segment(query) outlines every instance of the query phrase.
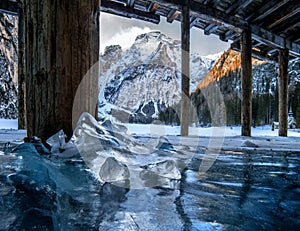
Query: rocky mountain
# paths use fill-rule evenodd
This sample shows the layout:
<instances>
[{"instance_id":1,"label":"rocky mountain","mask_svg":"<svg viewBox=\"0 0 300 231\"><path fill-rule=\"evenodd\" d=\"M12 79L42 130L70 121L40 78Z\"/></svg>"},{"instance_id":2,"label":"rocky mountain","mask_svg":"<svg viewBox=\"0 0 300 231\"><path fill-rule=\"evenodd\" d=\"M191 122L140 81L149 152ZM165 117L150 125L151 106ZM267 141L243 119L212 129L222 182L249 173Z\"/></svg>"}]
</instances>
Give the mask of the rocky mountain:
<instances>
[{"instance_id":1,"label":"rocky mountain","mask_svg":"<svg viewBox=\"0 0 300 231\"><path fill-rule=\"evenodd\" d=\"M230 50L224 52L214 66L202 81L198 85L195 91L192 93L191 98L198 113L199 123L206 124L211 124L210 111L203 93L203 89L212 84L217 84L223 96L226 109L227 125L236 125L240 124L241 97L240 68L240 53ZM253 75L253 98L252 102L253 108L253 126L260 125L269 124L274 121L278 121L278 87L279 69L277 63L264 62L256 59L252 59L253 67L252 73ZM289 107L297 121L300 121L300 58L289 61Z\"/></svg>"},{"instance_id":2,"label":"rocky mountain","mask_svg":"<svg viewBox=\"0 0 300 231\"><path fill-rule=\"evenodd\" d=\"M15 17L0 13L0 118L17 118L18 114L17 107L17 18Z\"/></svg>"},{"instance_id":3,"label":"rocky mountain","mask_svg":"<svg viewBox=\"0 0 300 231\"><path fill-rule=\"evenodd\" d=\"M100 104L99 113L113 113L115 117L123 121L147 123L158 118L160 112L173 105L179 103L181 96L181 43L166 36L160 32L152 32L139 35L132 46L127 51L122 51L121 47L117 45L107 47L100 58L101 63L100 92L99 98ZM213 64L214 60L206 58L195 53L191 55L191 90L195 89L197 85L209 71Z\"/></svg>"}]
</instances>

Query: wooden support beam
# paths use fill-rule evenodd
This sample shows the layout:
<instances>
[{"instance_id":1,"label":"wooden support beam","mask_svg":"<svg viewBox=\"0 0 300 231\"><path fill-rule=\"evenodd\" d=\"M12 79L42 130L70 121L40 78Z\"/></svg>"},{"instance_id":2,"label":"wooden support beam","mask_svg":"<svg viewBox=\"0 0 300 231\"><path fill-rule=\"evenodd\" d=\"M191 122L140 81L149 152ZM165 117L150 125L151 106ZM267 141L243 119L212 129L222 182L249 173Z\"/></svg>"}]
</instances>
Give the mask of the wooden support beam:
<instances>
[{"instance_id":1,"label":"wooden support beam","mask_svg":"<svg viewBox=\"0 0 300 231\"><path fill-rule=\"evenodd\" d=\"M290 53L298 57L300 57L300 45L283 38L284 37L277 36L269 31L254 25L251 25L251 29L253 38L266 44L272 47L280 49L284 49L285 47L290 50Z\"/></svg>"},{"instance_id":2,"label":"wooden support beam","mask_svg":"<svg viewBox=\"0 0 300 231\"><path fill-rule=\"evenodd\" d=\"M252 47L252 57L261 60L266 60L270 62L278 62L278 61L277 57L274 57L271 53L270 55L267 51L261 50L259 51L256 47ZM230 47L234 50L240 52L241 52L241 45L240 40L236 40L235 42L231 43Z\"/></svg>"},{"instance_id":3,"label":"wooden support beam","mask_svg":"<svg viewBox=\"0 0 300 231\"><path fill-rule=\"evenodd\" d=\"M14 15L18 15L19 11L19 6L17 2L15 1L5 0L1 0L0 3L0 12L9 14Z\"/></svg>"},{"instance_id":4,"label":"wooden support beam","mask_svg":"<svg viewBox=\"0 0 300 231\"><path fill-rule=\"evenodd\" d=\"M278 135L281 136L287 136L288 134L288 70L289 50L287 49L283 49L279 50L279 131Z\"/></svg>"},{"instance_id":5,"label":"wooden support beam","mask_svg":"<svg viewBox=\"0 0 300 231\"><path fill-rule=\"evenodd\" d=\"M205 35L209 35L217 30L219 26L214 24L210 24L204 28L204 33Z\"/></svg>"},{"instance_id":6,"label":"wooden support beam","mask_svg":"<svg viewBox=\"0 0 300 231\"><path fill-rule=\"evenodd\" d=\"M292 17L300 12L300 5L299 7L288 13L284 15L279 19L271 24L272 25L267 26L267 29L271 29L284 21L291 17ZM298 23L299 21L300 17L299 19L298 17Z\"/></svg>"},{"instance_id":7,"label":"wooden support beam","mask_svg":"<svg viewBox=\"0 0 300 231\"><path fill-rule=\"evenodd\" d=\"M160 22L160 16L155 14L153 13L155 12L147 12L127 7L122 4L111 1L105 0L101 0L101 5L100 10L103 12L109 13L125 17L130 18L134 18L143 20L149 22L157 24Z\"/></svg>"},{"instance_id":8,"label":"wooden support beam","mask_svg":"<svg viewBox=\"0 0 300 231\"><path fill-rule=\"evenodd\" d=\"M191 28L197 24L198 23L198 19L195 17L191 17L190 20L190 28Z\"/></svg>"},{"instance_id":9,"label":"wooden support beam","mask_svg":"<svg viewBox=\"0 0 300 231\"><path fill-rule=\"evenodd\" d=\"M252 3L253 0L237 0L229 7L228 8L225 12L228 14L233 14L239 10L246 7L251 3Z\"/></svg>"},{"instance_id":10,"label":"wooden support beam","mask_svg":"<svg viewBox=\"0 0 300 231\"><path fill-rule=\"evenodd\" d=\"M27 134L29 137L38 136L44 141L62 128L66 134L69 140L73 132L73 128L82 112L88 112L97 118L98 84L99 68L96 67L99 65L99 10L100 0L88 1L75 0L71 1L49 0L32 0L24 2L25 48L25 54L26 104L26 116ZM81 100L74 104L76 96ZM90 71L93 66L94 72Z\"/></svg>"},{"instance_id":11,"label":"wooden support beam","mask_svg":"<svg viewBox=\"0 0 300 231\"><path fill-rule=\"evenodd\" d=\"M252 22L256 22L261 20L267 17L281 7L290 1L291 0L279 0L274 6L274 2L272 1L268 1L264 6L259 9L253 14L249 16L246 20L251 20ZM259 16L254 19L253 19L256 15Z\"/></svg>"},{"instance_id":12,"label":"wooden support beam","mask_svg":"<svg viewBox=\"0 0 300 231\"><path fill-rule=\"evenodd\" d=\"M241 118L242 122L242 136L251 136L252 111L252 57L251 53L252 47L251 35L251 31L250 29L248 30L244 30L241 35L241 76L242 98Z\"/></svg>"},{"instance_id":13,"label":"wooden support beam","mask_svg":"<svg viewBox=\"0 0 300 231\"><path fill-rule=\"evenodd\" d=\"M234 30L238 33L241 33L241 31L249 28L249 25L252 32L252 36L256 38L256 40L261 41L265 43L278 49L288 48L291 54L295 56L300 57L300 44L290 41L263 28L253 24L249 24L247 21L235 16L231 16L221 11L203 3L195 1L191 1L190 3L191 15L198 17L205 17L205 16L214 18L217 22L213 24L222 24L232 30ZM162 0L160 1L170 8L179 9L182 4L183 5L185 1L181 0ZM281 6L289 0L285 0L278 3Z\"/></svg>"},{"instance_id":14,"label":"wooden support beam","mask_svg":"<svg viewBox=\"0 0 300 231\"><path fill-rule=\"evenodd\" d=\"M26 107L25 102L25 61L24 57L25 47L24 41L25 43L24 32L24 12L21 3L18 12L18 129L26 129L25 116Z\"/></svg>"},{"instance_id":15,"label":"wooden support beam","mask_svg":"<svg viewBox=\"0 0 300 231\"><path fill-rule=\"evenodd\" d=\"M181 108L181 136L188 136L189 134L189 122L190 100L190 11L189 4L182 6L181 31L182 56L181 60L182 68L182 84L181 82L182 87Z\"/></svg>"},{"instance_id":16,"label":"wooden support beam","mask_svg":"<svg viewBox=\"0 0 300 231\"><path fill-rule=\"evenodd\" d=\"M228 30L224 33L220 34L219 39L220 37L220 40L227 42L229 41L227 40L231 40L236 36L236 32L229 30Z\"/></svg>"}]
</instances>

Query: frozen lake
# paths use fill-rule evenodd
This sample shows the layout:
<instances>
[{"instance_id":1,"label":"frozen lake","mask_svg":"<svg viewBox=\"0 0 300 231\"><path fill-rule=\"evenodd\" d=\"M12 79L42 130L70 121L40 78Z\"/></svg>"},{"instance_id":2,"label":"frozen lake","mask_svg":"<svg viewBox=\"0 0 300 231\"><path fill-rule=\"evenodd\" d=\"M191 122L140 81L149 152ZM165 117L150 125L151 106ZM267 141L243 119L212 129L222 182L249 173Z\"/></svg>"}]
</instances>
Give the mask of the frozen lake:
<instances>
[{"instance_id":1,"label":"frozen lake","mask_svg":"<svg viewBox=\"0 0 300 231\"><path fill-rule=\"evenodd\" d=\"M300 136L282 137L261 135L249 138L231 134L223 137L217 136L213 139L207 135L182 138L176 135L166 134L165 138L172 146L161 143L161 149L154 149L152 154L162 158L168 154L180 152L182 158L188 153L192 153L188 162L180 172L181 177L177 179L171 175L163 175L155 168L143 166L144 180L149 183L147 176L155 177L163 184L150 187L137 188L131 187L120 187L115 183L101 182L92 172L98 157L89 162L79 154L61 156L49 153L38 143L25 143L13 149L20 140L18 136L24 136L25 131L8 130L1 130L3 137L13 136L14 142L9 145L2 139L0 146L0 230L157 230L297 230L300 226ZM129 128L129 132L140 145L157 143L158 134L148 132L140 127L141 131L138 135L138 128ZM109 142L125 142L124 137L119 134ZM118 146L112 153L123 150ZM107 145L109 135L104 138ZM126 177L126 181L135 180ZM133 164L136 156L132 155Z\"/></svg>"},{"instance_id":2,"label":"frozen lake","mask_svg":"<svg viewBox=\"0 0 300 231\"><path fill-rule=\"evenodd\" d=\"M101 184L92 177L86 169L86 165L78 159L61 160L37 155L31 152L27 158L21 149L21 154L11 155L0 155L1 164L0 168L1 200L0 211L1 217L0 230L19 230L24 229L47 230L176 230L295 230L300 227L300 205L299 152L276 152L251 150L241 151L222 151L217 158L213 165L207 172L199 174L199 167L204 157L201 153L195 155L190 163L182 172L182 180L174 180L172 188L157 187L140 189L131 189L116 186L110 183Z\"/></svg>"}]
</instances>

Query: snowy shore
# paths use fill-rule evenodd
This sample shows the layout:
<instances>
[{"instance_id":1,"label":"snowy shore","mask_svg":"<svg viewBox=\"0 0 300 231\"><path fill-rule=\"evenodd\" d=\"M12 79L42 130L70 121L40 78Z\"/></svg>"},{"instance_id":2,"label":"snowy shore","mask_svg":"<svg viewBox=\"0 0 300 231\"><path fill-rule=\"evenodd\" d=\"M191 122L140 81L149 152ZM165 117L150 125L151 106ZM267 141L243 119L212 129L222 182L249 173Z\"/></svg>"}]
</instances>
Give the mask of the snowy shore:
<instances>
[{"instance_id":1,"label":"snowy shore","mask_svg":"<svg viewBox=\"0 0 300 231\"><path fill-rule=\"evenodd\" d=\"M155 138L161 136L166 136L175 143L181 142L183 144L188 145L196 142L198 146L207 147L214 147L215 143L218 149L231 150L252 148L264 150L300 151L300 129L290 129L288 132L288 137L278 137L278 129L272 130L270 125L252 128L252 137L243 137L240 135L241 131L241 126L217 128L211 127L207 128L199 127L190 127L190 137L180 137L180 126L169 126L150 124L151 125L139 124L123 124L128 128L127 133L134 136L143 137L150 137ZM26 134L26 130L17 130L17 120L12 120L0 119L0 143L12 142L16 144L21 143Z\"/></svg>"}]
</instances>

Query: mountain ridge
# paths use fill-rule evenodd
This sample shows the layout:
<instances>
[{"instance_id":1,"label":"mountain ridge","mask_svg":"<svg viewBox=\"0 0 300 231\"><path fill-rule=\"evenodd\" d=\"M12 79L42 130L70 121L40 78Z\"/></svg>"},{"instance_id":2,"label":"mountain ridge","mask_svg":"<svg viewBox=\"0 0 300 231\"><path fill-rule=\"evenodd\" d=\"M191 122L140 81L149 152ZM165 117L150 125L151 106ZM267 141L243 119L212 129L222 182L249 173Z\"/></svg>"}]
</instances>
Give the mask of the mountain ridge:
<instances>
[{"instance_id":1,"label":"mountain ridge","mask_svg":"<svg viewBox=\"0 0 300 231\"><path fill-rule=\"evenodd\" d=\"M110 46L106 48L104 54L100 56L101 63L100 90L99 101L101 101L100 105L113 104L115 110L126 111L129 115L127 117L130 122L148 122L158 118L160 111L179 102L181 97L181 43L168 37L160 32L154 31L137 36L136 40L130 48L124 51L117 45ZM191 56L191 89L194 89L198 83L208 72L214 61L194 53ZM113 106L109 107L106 105L105 110L109 113ZM115 55L108 55L108 51ZM103 111L100 106L99 112Z\"/></svg>"}]
</instances>

